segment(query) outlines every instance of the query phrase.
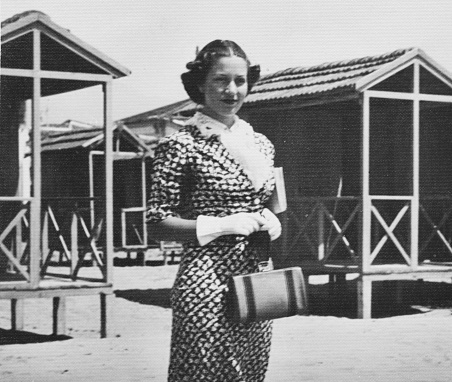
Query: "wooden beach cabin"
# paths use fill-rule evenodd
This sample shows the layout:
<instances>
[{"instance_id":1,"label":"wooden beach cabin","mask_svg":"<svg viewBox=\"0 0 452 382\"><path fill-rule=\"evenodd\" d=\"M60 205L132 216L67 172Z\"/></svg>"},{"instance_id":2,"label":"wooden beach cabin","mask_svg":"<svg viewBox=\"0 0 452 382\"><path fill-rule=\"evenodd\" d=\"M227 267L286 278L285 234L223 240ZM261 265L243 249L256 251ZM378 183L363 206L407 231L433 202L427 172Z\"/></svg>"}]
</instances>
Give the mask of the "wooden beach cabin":
<instances>
[{"instance_id":1,"label":"wooden beach cabin","mask_svg":"<svg viewBox=\"0 0 452 382\"><path fill-rule=\"evenodd\" d=\"M190 112L186 115L182 115L178 112L184 109L188 106L194 106L193 102L188 99L131 116L121 119L118 123L128 128L145 141L154 144L161 138L169 135L181 129L192 112ZM164 264L173 263L180 258L183 248L181 243L173 241L162 241L158 243L160 249L160 253L163 257ZM124 223L129 214L132 218L135 213L135 219L140 210L145 212L146 199L142 209L136 208L123 209ZM146 252L138 252L141 248L132 246L127 248L128 251L137 250L138 263L146 263ZM142 231L146 242L145 248L156 243L152 238L146 234L147 231L145 223ZM143 188L143 195L146 195L147 190L151 187ZM152 167L146 166L147 172ZM150 172L146 179L150 179Z\"/></svg>"},{"instance_id":2,"label":"wooden beach cabin","mask_svg":"<svg viewBox=\"0 0 452 382\"><path fill-rule=\"evenodd\" d=\"M86 128L60 132L56 131L43 133L42 146L42 195L59 224L59 231L51 230L53 234L49 241L49 248L64 256L65 249L61 242L62 238L71 236L72 215L75 210L93 228L97 222L102 221L102 208L99 204L105 191L104 172L103 167L105 142L102 128ZM157 138L142 139L121 123L113 126L113 149L112 153L113 167L113 242L114 250L145 250L147 246L145 215L147 180L146 171L153 153L152 147L156 144ZM92 252L89 247L83 248L83 236L80 241L78 251ZM103 235L102 227L98 226L98 235ZM96 241L101 239L97 236Z\"/></svg>"},{"instance_id":3,"label":"wooden beach cabin","mask_svg":"<svg viewBox=\"0 0 452 382\"><path fill-rule=\"evenodd\" d=\"M113 134L112 107L112 79L129 75L130 71L76 37L67 30L54 23L47 15L37 11L30 11L12 17L1 23L1 62L0 187L0 299L10 299L12 330L23 329L24 300L31 298L50 298L53 302L53 314L49 313L49 321L53 316L53 334L63 333L65 329L65 297L96 294L100 296L101 336L107 336L107 311L110 305L106 302L112 298L113 241L113 194L112 190L113 168L112 154ZM99 204L102 214L102 250L97 250L93 244L99 222L92 226L85 219L83 224L78 215L74 214L73 237L84 237L96 255L98 273L85 277L81 269L82 261L68 244L67 253L72 265L68 275L54 275L48 265L48 230L56 228L54 217L43 194L42 184L41 99L89 87L97 87L103 104L103 133L104 137L103 190ZM32 105L31 122L31 189L29 195L21 187L21 162L19 158L19 130L24 122L25 104L31 100Z\"/></svg>"},{"instance_id":4,"label":"wooden beach cabin","mask_svg":"<svg viewBox=\"0 0 452 382\"><path fill-rule=\"evenodd\" d=\"M420 49L412 48L381 55L308 67L291 68L264 76L253 89L241 110L241 115L275 143L277 155L277 165L284 168L289 210L284 215L284 236L281 241L283 257L279 259L279 266L298 264L309 274L329 274L331 280L344 278L347 273L358 273L358 317L371 317L372 281L411 280L440 277L452 277L452 76Z\"/></svg>"}]
</instances>

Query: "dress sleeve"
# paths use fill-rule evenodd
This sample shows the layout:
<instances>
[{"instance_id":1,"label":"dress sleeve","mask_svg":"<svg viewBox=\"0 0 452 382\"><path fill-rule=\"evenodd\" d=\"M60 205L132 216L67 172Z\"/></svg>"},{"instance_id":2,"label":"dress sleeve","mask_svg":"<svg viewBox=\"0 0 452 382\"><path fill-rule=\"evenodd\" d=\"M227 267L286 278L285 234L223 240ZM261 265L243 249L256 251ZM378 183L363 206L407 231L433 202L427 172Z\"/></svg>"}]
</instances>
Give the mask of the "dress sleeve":
<instances>
[{"instance_id":1,"label":"dress sleeve","mask_svg":"<svg viewBox=\"0 0 452 382\"><path fill-rule=\"evenodd\" d=\"M181 186L187 171L189 149L187 143L173 137L163 138L156 149L152 165L151 178L151 188L147 206L147 222L158 222L163 220L170 216L178 216L177 212L181 201Z\"/></svg>"}]
</instances>

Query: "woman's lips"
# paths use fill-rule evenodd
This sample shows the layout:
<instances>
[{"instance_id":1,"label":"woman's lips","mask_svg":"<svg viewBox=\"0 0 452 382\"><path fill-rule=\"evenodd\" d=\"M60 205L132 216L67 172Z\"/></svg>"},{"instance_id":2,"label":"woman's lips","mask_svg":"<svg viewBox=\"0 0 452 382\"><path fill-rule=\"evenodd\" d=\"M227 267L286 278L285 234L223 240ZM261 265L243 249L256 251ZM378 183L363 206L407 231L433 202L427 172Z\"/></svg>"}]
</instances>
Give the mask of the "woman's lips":
<instances>
[{"instance_id":1,"label":"woman's lips","mask_svg":"<svg viewBox=\"0 0 452 382\"><path fill-rule=\"evenodd\" d=\"M223 99L222 102L227 104L229 105L233 105L237 103L238 101L239 100L229 99Z\"/></svg>"}]
</instances>

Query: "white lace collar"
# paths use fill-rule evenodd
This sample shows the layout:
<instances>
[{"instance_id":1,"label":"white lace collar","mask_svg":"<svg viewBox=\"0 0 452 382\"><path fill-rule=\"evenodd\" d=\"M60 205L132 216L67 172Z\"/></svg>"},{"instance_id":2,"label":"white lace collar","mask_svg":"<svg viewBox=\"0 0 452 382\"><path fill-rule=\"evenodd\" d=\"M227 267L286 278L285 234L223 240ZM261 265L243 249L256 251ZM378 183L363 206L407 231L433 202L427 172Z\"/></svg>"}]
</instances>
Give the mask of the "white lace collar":
<instances>
[{"instance_id":1,"label":"white lace collar","mask_svg":"<svg viewBox=\"0 0 452 382\"><path fill-rule=\"evenodd\" d=\"M271 178L272 174L271 170L272 166L271 162L259 149L255 141L254 131L251 125L236 116L234 124L229 128L222 123L198 111L191 119L187 121L187 125L195 125L204 137L209 137L213 135L218 135L222 143L228 151L242 166L244 170L257 192L267 180Z\"/></svg>"},{"instance_id":2,"label":"white lace collar","mask_svg":"<svg viewBox=\"0 0 452 382\"><path fill-rule=\"evenodd\" d=\"M187 121L186 125L196 126L204 137L209 137L213 135L220 135L227 132L243 134L249 136L253 136L254 131L251 125L237 116L235 116L235 121L233 125L229 128L221 122L199 111L197 111L194 116Z\"/></svg>"}]
</instances>

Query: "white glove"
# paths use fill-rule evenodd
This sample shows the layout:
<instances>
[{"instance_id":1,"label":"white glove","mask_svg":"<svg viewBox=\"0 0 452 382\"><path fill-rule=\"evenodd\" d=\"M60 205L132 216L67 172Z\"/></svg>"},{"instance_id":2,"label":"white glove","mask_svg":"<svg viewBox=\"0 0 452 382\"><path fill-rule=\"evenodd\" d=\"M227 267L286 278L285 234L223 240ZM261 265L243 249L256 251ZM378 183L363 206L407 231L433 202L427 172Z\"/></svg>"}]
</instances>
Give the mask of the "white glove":
<instances>
[{"instance_id":1,"label":"white glove","mask_svg":"<svg viewBox=\"0 0 452 382\"><path fill-rule=\"evenodd\" d=\"M242 235L247 236L254 232L259 231L263 225L268 224L268 221L258 213L239 213L224 217L216 217L200 215L197 219L196 226L196 235L201 246L205 245L220 236L225 235Z\"/></svg>"},{"instance_id":2,"label":"white glove","mask_svg":"<svg viewBox=\"0 0 452 382\"><path fill-rule=\"evenodd\" d=\"M282 229L281 224L278 218L269 209L265 208L262 212L261 215L266 219L266 223L265 224L261 226L260 230L263 231L268 231L270 238L271 241L275 240L281 235Z\"/></svg>"}]
</instances>

